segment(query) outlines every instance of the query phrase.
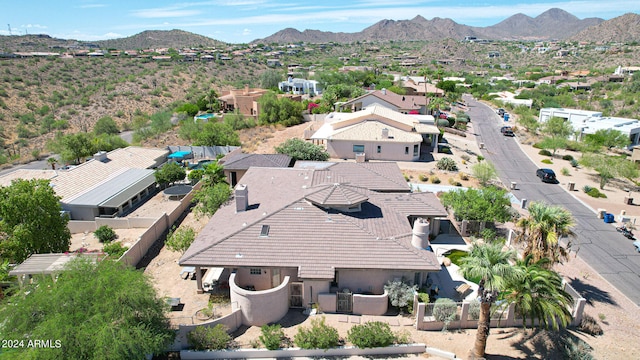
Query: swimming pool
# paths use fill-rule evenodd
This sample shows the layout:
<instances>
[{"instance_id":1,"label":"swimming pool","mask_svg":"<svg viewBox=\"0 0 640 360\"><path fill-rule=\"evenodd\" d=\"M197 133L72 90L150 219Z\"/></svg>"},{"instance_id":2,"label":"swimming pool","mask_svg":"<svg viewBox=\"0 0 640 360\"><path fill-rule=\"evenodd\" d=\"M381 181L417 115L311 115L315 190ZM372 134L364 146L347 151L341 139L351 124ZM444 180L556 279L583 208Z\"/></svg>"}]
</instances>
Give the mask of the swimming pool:
<instances>
[{"instance_id":1,"label":"swimming pool","mask_svg":"<svg viewBox=\"0 0 640 360\"><path fill-rule=\"evenodd\" d=\"M200 115L194 116L194 121L201 120L208 121L208 120L216 117L216 114L209 113L205 113Z\"/></svg>"},{"instance_id":2,"label":"swimming pool","mask_svg":"<svg viewBox=\"0 0 640 360\"><path fill-rule=\"evenodd\" d=\"M205 166L211 163L215 162L215 160L202 160L197 163L191 163L188 165L189 169L193 170L198 169L203 169L204 167Z\"/></svg>"}]
</instances>

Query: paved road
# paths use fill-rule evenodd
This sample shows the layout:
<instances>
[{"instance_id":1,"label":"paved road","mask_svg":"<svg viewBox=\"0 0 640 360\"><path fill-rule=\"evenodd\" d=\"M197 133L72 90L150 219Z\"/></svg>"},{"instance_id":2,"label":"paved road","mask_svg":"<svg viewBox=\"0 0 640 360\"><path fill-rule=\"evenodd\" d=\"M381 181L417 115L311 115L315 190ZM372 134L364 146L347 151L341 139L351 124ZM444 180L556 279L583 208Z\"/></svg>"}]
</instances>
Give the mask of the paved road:
<instances>
[{"instance_id":1,"label":"paved road","mask_svg":"<svg viewBox=\"0 0 640 360\"><path fill-rule=\"evenodd\" d=\"M469 96L465 96L477 141L486 144L482 154L496 166L501 180L504 184L517 183L517 189L512 192L519 199L525 199L529 201L543 201L547 203L561 205L571 211L576 221L575 231L576 237L572 241L572 250L617 289L638 306L640 306L640 255L632 245L631 241L619 234L611 224L607 224L596 217L595 211L569 193L566 189L567 184L551 184L543 183L534 175L537 167L520 148L515 138L504 137L498 129L505 124L491 108L482 103L475 101ZM590 287L586 284L579 284L585 297L598 297L604 301L611 301L610 296Z\"/></svg>"}]
</instances>

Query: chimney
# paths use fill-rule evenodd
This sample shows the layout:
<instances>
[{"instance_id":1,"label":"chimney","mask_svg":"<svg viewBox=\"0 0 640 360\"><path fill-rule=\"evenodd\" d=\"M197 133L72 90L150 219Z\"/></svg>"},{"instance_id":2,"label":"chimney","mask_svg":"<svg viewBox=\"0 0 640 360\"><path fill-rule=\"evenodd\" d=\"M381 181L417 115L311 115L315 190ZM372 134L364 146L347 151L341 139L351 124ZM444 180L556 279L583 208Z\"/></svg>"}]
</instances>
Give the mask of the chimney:
<instances>
[{"instance_id":1,"label":"chimney","mask_svg":"<svg viewBox=\"0 0 640 360\"><path fill-rule=\"evenodd\" d=\"M425 249L430 246L429 237L430 230L430 226L429 221L423 218L419 218L415 220L412 233L412 238L411 242L414 247L418 249Z\"/></svg>"},{"instance_id":2,"label":"chimney","mask_svg":"<svg viewBox=\"0 0 640 360\"><path fill-rule=\"evenodd\" d=\"M247 84L245 84L244 91L244 95L248 95L249 93L249 85Z\"/></svg>"},{"instance_id":3,"label":"chimney","mask_svg":"<svg viewBox=\"0 0 640 360\"><path fill-rule=\"evenodd\" d=\"M389 129L387 128L383 128L382 131L382 139L388 139L389 137Z\"/></svg>"},{"instance_id":4,"label":"chimney","mask_svg":"<svg viewBox=\"0 0 640 360\"><path fill-rule=\"evenodd\" d=\"M105 151L100 151L96 153L93 156L94 159L101 162L106 162L107 158L107 152Z\"/></svg>"},{"instance_id":5,"label":"chimney","mask_svg":"<svg viewBox=\"0 0 640 360\"><path fill-rule=\"evenodd\" d=\"M382 88L384 89L381 89L382 94L385 95L387 94L387 92L386 88Z\"/></svg>"},{"instance_id":6,"label":"chimney","mask_svg":"<svg viewBox=\"0 0 640 360\"><path fill-rule=\"evenodd\" d=\"M248 207L248 189L247 185L243 184L238 184L235 189L234 194L236 206L236 213L246 211Z\"/></svg>"}]
</instances>

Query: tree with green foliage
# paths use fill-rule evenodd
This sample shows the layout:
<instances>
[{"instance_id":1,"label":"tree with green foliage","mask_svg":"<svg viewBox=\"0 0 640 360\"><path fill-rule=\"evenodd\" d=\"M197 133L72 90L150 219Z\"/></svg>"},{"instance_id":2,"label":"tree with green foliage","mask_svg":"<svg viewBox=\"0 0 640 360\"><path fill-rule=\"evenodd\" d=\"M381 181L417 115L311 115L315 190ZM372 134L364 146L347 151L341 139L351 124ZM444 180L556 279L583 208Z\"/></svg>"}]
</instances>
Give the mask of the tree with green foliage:
<instances>
[{"instance_id":1,"label":"tree with green foliage","mask_svg":"<svg viewBox=\"0 0 640 360\"><path fill-rule=\"evenodd\" d=\"M175 108L175 112L182 113L186 113L189 117L193 117L196 116L199 111L199 107L195 104L189 103L185 103L180 105Z\"/></svg>"},{"instance_id":2,"label":"tree with green foliage","mask_svg":"<svg viewBox=\"0 0 640 360\"><path fill-rule=\"evenodd\" d=\"M69 215L61 213L60 197L55 193L48 180L37 179L31 180L16 179L8 186L0 187L0 257L16 263L22 263L30 254L53 253L65 252L69 250L71 234L67 226L69 219Z\"/></svg>"},{"instance_id":3,"label":"tree with green foliage","mask_svg":"<svg viewBox=\"0 0 640 360\"><path fill-rule=\"evenodd\" d=\"M552 149L552 156L555 156L556 151L559 149L564 149L567 147L568 141L566 138L554 136L547 136L541 141L537 144L540 148L545 149Z\"/></svg>"},{"instance_id":4,"label":"tree with green foliage","mask_svg":"<svg viewBox=\"0 0 640 360\"><path fill-rule=\"evenodd\" d=\"M612 129L601 129L592 134L586 134L584 141L587 144L597 148L603 148L610 149L615 147L618 148L626 148L630 143L629 137L618 130Z\"/></svg>"},{"instance_id":5,"label":"tree with green foliage","mask_svg":"<svg viewBox=\"0 0 640 360\"><path fill-rule=\"evenodd\" d=\"M542 125L541 130L542 133L550 137L565 139L567 139L574 131L573 127L569 121L563 118L559 117L551 117Z\"/></svg>"},{"instance_id":6,"label":"tree with green foliage","mask_svg":"<svg viewBox=\"0 0 640 360\"><path fill-rule=\"evenodd\" d=\"M194 145L199 146L241 146L238 133L228 124L220 122L208 122L203 125L194 142Z\"/></svg>"},{"instance_id":7,"label":"tree with green foliage","mask_svg":"<svg viewBox=\"0 0 640 360\"><path fill-rule=\"evenodd\" d=\"M208 186L212 186L219 183L226 183L226 177L224 173L224 167L216 161L206 164L203 168L203 177L202 177L204 184Z\"/></svg>"},{"instance_id":8,"label":"tree with green foliage","mask_svg":"<svg viewBox=\"0 0 640 360\"><path fill-rule=\"evenodd\" d=\"M531 133L535 133L536 130L540 127L540 123L537 120L535 116L529 113L521 113L523 114L519 114L517 122L523 127L525 128L527 132Z\"/></svg>"},{"instance_id":9,"label":"tree with green foliage","mask_svg":"<svg viewBox=\"0 0 640 360\"><path fill-rule=\"evenodd\" d=\"M491 162L486 161L484 162L480 162L473 165L471 169L472 171L472 175L477 178L479 182L482 187L486 187L492 181L497 178L497 171L495 167Z\"/></svg>"},{"instance_id":10,"label":"tree with green foliage","mask_svg":"<svg viewBox=\"0 0 640 360\"><path fill-rule=\"evenodd\" d=\"M259 109L258 121L262 125L278 123L288 126L296 125L301 123L303 119L302 113L304 109L304 105L300 102L294 101L287 97L283 97L279 98L274 92L268 92L258 99Z\"/></svg>"},{"instance_id":11,"label":"tree with green foliage","mask_svg":"<svg viewBox=\"0 0 640 360\"><path fill-rule=\"evenodd\" d=\"M165 245L168 249L172 251L184 253L189 247L195 239L196 234L195 229L189 226L183 226L175 230L175 227L170 230L165 241Z\"/></svg>"},{"instance_id":12,"label":"tree with green foliage","mask_svg":"<svg viewBox=\"0 0 640 360\"><path fill-rule=\"evenodd\" d=\"M92 145L94 152L103 151L109 152L120 148L124 148L130 145L118 135L100 134L101 135L94 136L91 140Z\"/></svg>"},{"instance_id":13,"label":"tree with green foliage","mask_svg":"<svg viewBox=\"0 0 640 360\"><path fill-rule=\"evenodd\" d=\"M573 233L571 229L575 225L572 213L560 206L550 205L540 202L532 202L528 207L529 215L521 218L517 221L516 226L519 231L514 242L524 244L524 256L532 255L532 261L537 262L544 257L550 259L550 265L556 264L568 259L568 251L569 245L565 248L559 242L560 238L564 236L571 236Z\"/></svg>"},{"instance_id":14,"label":"tree with green foliage","mask_svg":"<svg viewBox=\"0 0 640 360\"><path fill-rule=\"evenodd\" d=\"M282 81L283 77L282 72L275 70L271 69L267 69L260 74L259 79L260 86L264 89L278 90L278 84Z\"/></svg>"},{"instance_id":15,"label":"tree with green foliage","mask_svg":"<svg viewBox=\"0 0 640 360\"><path fill-rule=\"evenodd\" d=\"M456 220L472 220L484 222L491 222L495 221L502 222L508 221L512 218L510 201L506 194L506 190L491 186L480 189L476 189L470 188L465 190L458 189L444 193L441 197L442 204L446 207L453 209Z\"/></svg>"},{"instance_id":16,"label":"tree with green foliage","mask_svg":"<svg viewBox=\"0 0 640 360\"><path fill-rule=\"evenodd\" d=\"M25 343L32 339L52 339L52 347L19 347L2 353L8 358L28 359L146 359L147 355L164 353L176 335L170 327L165 313L168 305L157 296L151 281L140 271L117 262L104 260L94 264L89 258L79 257L68 264L58 275L56 280L50 276L44 276L11 297L0 309L0 332L6 339L24 339Z\"/></svg>"},{"instance_id":17,"label":"tree with green foliage","mask_svg":"<svg viewBox=\"0 0 640 360\"><path fill-rule=\"evenodd\" d=\"M48 144L49 148L60 155L61 158L66 161L73 161L77 164L81 163L83 159L94 154L95 150L92 143L92 136L88 133L80 132L75 134L61 135L57 136L53 141Z\"/></svg>"},{"instance_id":18,"label":"tree with green foliage","mask_svg":"<svg viewBox=\"0 0 640 360\"><path fill-rule=\"evenodd\" d=\"M637 166L634 162L622 157L597 154L585 154L579 161L580 164L596 171L600 179L599 188L602 189L611 179L618 178L634 179L639 176L639 172Z\"/></svg>"},{"instance_id":19,"label":"tree with green foliage","mask_svg":"<svg viewBox=\"0 0 640 360\"><path fill-rule=\"evenodd\" d=\"M221 183L218 183L212 186L204 186L194 194L194 200L197 204L195 209L197 213L204 215L211 216L225 203L229 200L232 192L229 186L225 181Z\"/></svg>"},{"instance_id":20,"label":"tree with green foliage","mask_svg":"<svg viewBox=\"0 0 640 360\"><path fill-rule=\"evenodd\" d=\"M252 128L256 126L256 123L252 117L246 117L236 108L233 113L228 113L224 115L223 121L227 124L231 126L235 130L239 130L248 128Z\"/></svg>"},{"instance_id":21,"label":"tree with green foliage","mask_svg":"<svg viewBox=\"0 0 640 360\"><path fill-rule=\"evenodd\" d=\"M517 260L515 276L507 279L504 298L507 302L515 304L517 313L524 319L523 325L526 329L528 319L531 326L535 326L535 320L539 321L538 326L555 330L568 326L571 321L572 316L568 309L573 305L573 298L564 290L562 277L556 272L550 269L550 258L542 258L537 261L533 261L533 255L528 255L522 260Z\"/></svg>"},{"instance_id":22,"label":"tree with green foliage","mask_svg":"<svg viewBox=\"0 0 640 360\"><path fill-rule=\"evenodd\" d=\"M516 255L515 251L502 251L502 245L498 243L489 243L481 244L475 243L471 248L469 255L461 259L460 269L461 273L466 279L475 278L480 278L478 293L480 304L480 313L474 346L472 351L474 358L485 358L486 345L490 327L490 312L492 304L498 299L498 293L504 289L507 282L516 275L515 269L510 262L516 259Z\"/></svg>"},{"instance_id":23,"label":"tree with green foliage","mask_svg":"<svg viewBox=\"0 0 640 360\"><path fill-rule=\"evenodd\" d=\"M105 134L112 135L119 133L119 128L116 122L110 117L106 116L99 119L94 126L93 131L95 135Z\"/></svg>"},{"instance_id":24,"label":"tree with green foliage","mask_svg":"<svg viewBox=\"0 0 640 360\"><path fill-rule=\"evenodd\" d=\"M276 152L280 154L285 154L296 160L325 161L329 159L329 155L323 147L303 140L298 138L292 138L275 147Z\"/></svg>"},{"instance_id":25,"label":"tree with green foliage","mask_svg":"<svg viewBox=\"0 0 640 360\"><path fill-rule=\"evenodd\" d=\"M186 176L186 172L184 168L175 162L168 162L159 168L155 170L154 175L157 183L164 187L168 184L174 183L178 181L184 180Z\"/></svg>"}]
</instances>

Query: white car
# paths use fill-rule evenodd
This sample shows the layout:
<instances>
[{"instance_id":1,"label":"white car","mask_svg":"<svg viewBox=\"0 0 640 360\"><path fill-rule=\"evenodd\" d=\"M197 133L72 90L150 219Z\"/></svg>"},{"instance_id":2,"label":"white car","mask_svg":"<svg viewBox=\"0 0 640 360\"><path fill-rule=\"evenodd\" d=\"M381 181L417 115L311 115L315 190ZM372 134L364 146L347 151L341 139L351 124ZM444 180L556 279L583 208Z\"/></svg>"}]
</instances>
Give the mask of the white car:
<instances>
[{"instance_id":1,"label":"white car","mask_svg":"<svg viewBox=\"0 0 640 360\"><path fill-rule=\"evenodd\" d=\"M640 241L634 241L633 244L635 247L638 253L639 251L640 253Z\"/></svg>"}]
</instances>

